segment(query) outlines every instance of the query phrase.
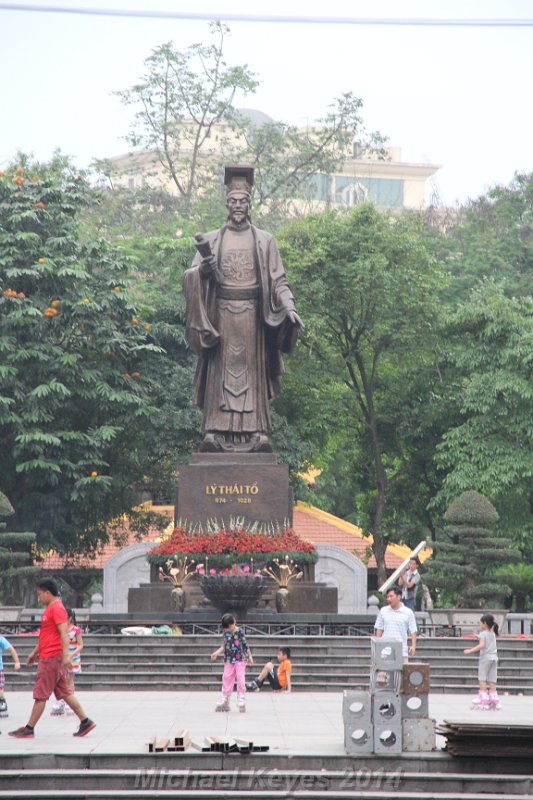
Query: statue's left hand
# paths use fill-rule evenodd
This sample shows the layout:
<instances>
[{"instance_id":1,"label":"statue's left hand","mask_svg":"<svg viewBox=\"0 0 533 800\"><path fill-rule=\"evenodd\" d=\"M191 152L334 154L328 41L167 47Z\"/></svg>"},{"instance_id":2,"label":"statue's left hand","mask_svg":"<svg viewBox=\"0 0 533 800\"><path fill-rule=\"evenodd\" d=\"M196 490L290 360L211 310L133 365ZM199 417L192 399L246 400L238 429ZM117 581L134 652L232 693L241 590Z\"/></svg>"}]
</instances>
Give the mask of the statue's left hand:
<instances>
[{"instance_id":1,"label":"statue's left hand","mask_svg":"<svg viewBox=\"0 0 533 800\"><path fill-rule=\"evenodd\" d=\"M303 332L305 330L305 326L298 314L297 315L296 311L290 310L287 315L292 324L296 325L299 330Z\"/></svg>"}]
</instances>

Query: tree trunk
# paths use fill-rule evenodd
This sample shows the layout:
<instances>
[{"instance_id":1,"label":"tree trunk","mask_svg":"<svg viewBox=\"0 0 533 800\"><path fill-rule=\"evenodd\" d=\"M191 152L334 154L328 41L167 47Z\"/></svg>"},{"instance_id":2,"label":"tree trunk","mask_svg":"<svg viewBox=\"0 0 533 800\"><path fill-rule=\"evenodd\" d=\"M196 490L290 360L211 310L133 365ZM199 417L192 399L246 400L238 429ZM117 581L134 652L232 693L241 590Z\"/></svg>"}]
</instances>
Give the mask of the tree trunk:
<instances>
[{"instance_id":1,"label":"tree trunk","mask_svg":"<svg viewBox=\"0 0 533 800\"><path fill-rule=\"evenodd\" d=\"M387 573L385 561L385 556L387 545L387 541L382 538L381 531L382 523L385 511L387 490L378 487L378 495L373 520L372 533L373 539L372 550L375 557L377 566L378 587L387 579Z\"/></svg>"},{"instance_id":2,"label":"tree trunk","mask_svg":"<svg viewBox=\"0 0 533 800\"><path fill-rule=\"evenodd\" d=\"M382 525L386 510L388 490L388 481L382 459L378 438L376 420L372 412L369 420L373 455L376 475L376 484L377 496L373 518L372 529L373 543L372 548L376 561L377 567L378 587L387 579L387 574L385 560L385 554L387 546L387 542L383 538L381 534Z\"/></svg>"}]
</instances>

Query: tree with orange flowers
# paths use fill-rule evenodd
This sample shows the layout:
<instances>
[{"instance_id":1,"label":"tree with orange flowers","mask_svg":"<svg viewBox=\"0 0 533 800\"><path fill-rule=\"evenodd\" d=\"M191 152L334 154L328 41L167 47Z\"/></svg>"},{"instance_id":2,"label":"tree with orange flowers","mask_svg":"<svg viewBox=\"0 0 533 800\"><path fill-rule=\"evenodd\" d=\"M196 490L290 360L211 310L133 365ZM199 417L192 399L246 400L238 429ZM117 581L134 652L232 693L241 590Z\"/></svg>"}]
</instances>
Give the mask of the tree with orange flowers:
<instances>
[{"instance_id":1,"label":"tree with orange flowers","mask_svg":"<svg viewBox=\"0 0 533 800\"><path fill-rule=\"evenodd\" d=\"M161 353L133 300L129 284L127 258L116 248L95 237L85 241L80 234L80 214L93 200L94 193L84 177L74 172L66 160L58 156L48 165L34 165L23 157L0 175L0 489L9 497L16 511L11 526L15 531L36 530L39 547L53 547L61 551L91 550L108 537L108 523L136 505L135 484L143 479L146 467L142 431L153 410L150 383L144 379L146 360Z\"/></svg>"}]
</instances>

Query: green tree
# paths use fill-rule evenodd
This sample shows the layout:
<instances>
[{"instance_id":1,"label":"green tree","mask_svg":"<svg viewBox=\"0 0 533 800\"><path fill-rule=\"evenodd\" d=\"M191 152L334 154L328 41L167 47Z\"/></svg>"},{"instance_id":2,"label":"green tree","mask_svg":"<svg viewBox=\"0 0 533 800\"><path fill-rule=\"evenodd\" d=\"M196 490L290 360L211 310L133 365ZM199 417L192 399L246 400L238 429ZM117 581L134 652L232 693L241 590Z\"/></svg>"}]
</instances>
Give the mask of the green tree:
<instances>
[{"instance_id":1,"label":"green tree","mask_svg":"<svg viewBox=\"0 0 533 800\"><path fill-rule=\"evenodd\" d=\"M510 587L498 580L491 574L494 567L506 562L518 561L520 553L512 547L510 541L493 533L491 528L499 519L497 511L488 499L477 491L467 491L452 501L444 515L444 535L434 546L434 556L428 566L425 582L439 593L439 597L448 602L455 600L459 607L497 607L511 591Z\"/></svg>"},{"instance_id":2,"label":"green tree","mask_svg":"<svg viewBox=\"0 0 533 800\"><path fill-rule=\"evenodd\" d=\"M527 607L527 601L533 599L533 564L521 562L502 565L494 569L492 574L497 578L501 578L506 585L510 587L515 601L515 612L525 612Z\"/></svg>"},{"instance_id":3,"label":"green tree","mask_svg":"<svg viewBox=\"0 0 533 800\"><path fill-rule=\"evenodd\" d=\"M62 551L90 549L108 537L108 524L135 505L134 484L143 477L146 457L140 446L142 429L153 410L149 383L144 379L139 365L149 352L155 357L161 352L134 308L128 282L128 264L124 256L101 240L80 242L78 214L93 194L86 182L59 156L49 165L33 165L23 157L0 177L0 481L15 506L14 528L37 530L39 547L54 547Z\"/></svg>"},{"instance_id":4,"label":"green tree","mask_svg":"<svg viewBox=\"0 0 533 800\"><path fill-rule=\"evenodd\" d=\"M501 516L500 529L512 533L523 552L531 551L533 524L533 494L531 490L531 478L533 474L533 445L531 433L531 421L533 414L533 338L532 334L533 302L532 297L508 298L501 287L488 281L473 290L469 301L461 304L450 316L446 329L448 366L447 375L453 404L458 411L455 417L452 405L449 418L453 421L438 447L437 463L446 475L435 502L445 504L463 491L472 489L482 492L498 503Z\"/></svg>"},{"instance_id":5,"label":"green tree","mask_svg":"<svg viewBox=\"0 0 533 800\"><path fill-rule=\"evenodd\" d=\"M191 264L195 252L194 241L191 237L175 238L161 236L135 237L128 245L128 252L135 257L134 270L130 272L137 304L143 316L151 326L150 334L163 350L155 359L149 352L142 356L140 369L148 382L154 411L146 421L142 433L142 449L145 456L145 479L153 496L173 502L178 479L179 465L187 461L201 439L201 413L193 404L193 382L196 357L185 342L185 302L182 290L183 273Z\"/></svg>"},{"instance_id":6,"label":"green tree","mask_svg":"<svg viewBox=\"0 0 533 800\"><path fill-rule=\"evenodd\" d=\"M224 39L230 30L219 21L210 24L210 34L215 42L194 44L182 51L176 50L170 41L157 47L145 61L146 73L140 82L131 88L117 93L123 103L136 109L130 133L127 138L130 145L152 151L172 181L180 197L188 203L206 178L206 161L219 157L228 145L228 136L235 120L234 99L238 91L245 93L253 92L258 84L252 72L245 66L228 66L223 58ZM222 131L221 122L229 128L226 134ZM208 172L213 169L209 163Z\"/></svg>"},{"instance_id":7,"label":"green tree","mask_svg":"<svg viewBox=\"0 0 533 800\"><path fill-rule=\"evenodd\" d=\"M442 271L424 246L420 218L407 214L395 219L365 204L348 213L331 212L310 217L287 226L281 241L283 255L307 329L302 349L317 365L310 374L319 373L319 381L313 384L313 392L330 398L334 392L336 409L330 408L329 427L347 431L341 446L356 454L359 474L353 482L358 484L357 521L374 537L373 550L378 565L379 581L385 578L384 558L388 537L398 540L400 531L394 529L394 515L389 507L390 490L405 468L404 442L402 438L403 388L406 377L421 363L430 363L434 356L433 330L439 310L439 293L444 283Z\"/></svg>"},{"instance_id":8,"label":"green tree","mask_svg":"<svg viewBox=\"0 0 533 800\"><path fill-rule=\"evenodd\" d=\"M220 22L210 24L211 42L193 44L181 52L168 42L155 49L145 62L146 73L137 85L117 93L124 105L136 109L127 140L131 146L154 154L158 167L169 179L181 201L182 224L186 226L193 220L197 227L205 228L207 222L224 218L224 203L220 180L226 163L246 163L255 168L254 214L263 224L276 225L294 210L294 198L303 201L317 197L317 183L337 170L352 152L355 138L363 150L369 149L384 158L382 146L385 140L379 133L366 131L361 115L362 101L349 92L337 97L324 117L303 131L294 126L271 120L260 120L237 109L234 102L239 93L253 93L259 83L247 66L228 66L224 57L224 40L230 30ZM111 161L98 163L99 169L112 180L116 170Z\"/></svg>"},{"instance_id":9,"label":"green tree","mask_svg":"<svg viewBox=\"0 0 533 800\"><path fill-rule=\"evenodd\" d=\"M447 239L454 255L448 263L455 280L450 287L454 297L465 301L469 292L481 280L492 279L500 283L508 296L530 296L533 275L533 174L516 174L509 186L496 186L486 194L467 204L459 213L456 223L450 226Z\"/></svg>"}]
</instances>

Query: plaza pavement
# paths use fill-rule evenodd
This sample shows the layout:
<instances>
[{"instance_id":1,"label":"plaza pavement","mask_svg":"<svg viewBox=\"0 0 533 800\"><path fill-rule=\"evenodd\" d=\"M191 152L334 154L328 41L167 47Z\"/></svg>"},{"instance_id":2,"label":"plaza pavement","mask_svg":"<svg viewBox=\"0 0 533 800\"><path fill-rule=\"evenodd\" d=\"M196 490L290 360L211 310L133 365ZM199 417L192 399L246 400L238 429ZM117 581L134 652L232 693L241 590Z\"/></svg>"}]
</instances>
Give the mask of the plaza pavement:
<instances>
[{"instance_id":1,"label":"plaza pavement","mask_svg":"<svg viewBox=\"0 0 533 800\"><path fill-rule=\"evenodd\" d=\"M174 736L182 727L188 729L192 738L199 741L210 735L235 737L270 746L270 755L311 755L334 756L343 755L342 693L326 692L295 692L285 696L265 688L260 693L247 693L247 713L238 713L234 694L231 713L215 713L214 708L219 693L190 691L170 692L80 692L78 696L87 713L98 725L86 737L78 739L71 736L78 724L76 716L54 717L50 715L51 702L37 726L35 739L18 740L8 736L7 732L27 723L32 701L31 692L10 692L7 685L6 697L9 707L9 718L0 720L0 751L6 754L43 753L102 754L125 753L147 753L147 742L154 737L161 738ZM503 708L500 712L478 712L469 710L474 691L470 694L432 694L429 700L429 716L440 722L444 720L478 723L483 720L505 724L517 723L530 725L533 718L533 696L501 696ZM444 739L438 736L437 747L443 747Z\"/></svg>"}]
</instances>

